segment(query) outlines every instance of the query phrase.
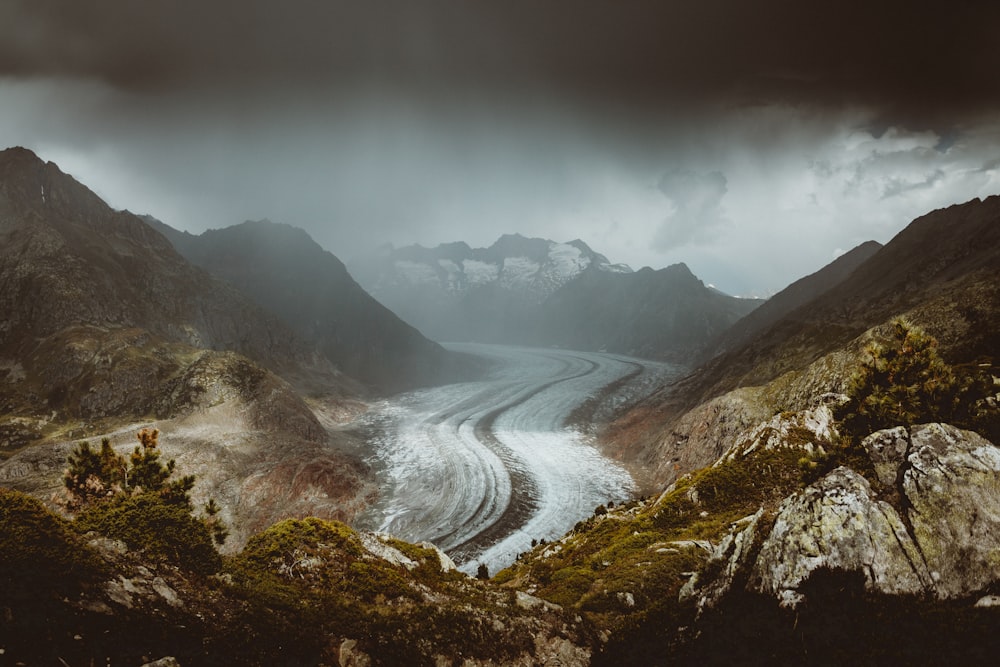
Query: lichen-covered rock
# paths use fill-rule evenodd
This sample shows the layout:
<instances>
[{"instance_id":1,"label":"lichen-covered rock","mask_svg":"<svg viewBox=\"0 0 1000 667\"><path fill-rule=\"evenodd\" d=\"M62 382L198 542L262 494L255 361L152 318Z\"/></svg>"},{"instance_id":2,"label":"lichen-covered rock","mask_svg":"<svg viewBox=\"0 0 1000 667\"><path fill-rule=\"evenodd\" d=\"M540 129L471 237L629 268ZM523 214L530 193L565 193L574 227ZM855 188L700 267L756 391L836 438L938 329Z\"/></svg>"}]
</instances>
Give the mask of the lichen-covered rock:
<instances>
[{"instance_id":1,"label":"lichen-covered rock","mask_svg":"<svg viewBox=\"0 0 1000 667\"><path fill-rule=\"evenodd\" d=\"M753 567L750 584L753 589L770 594L793 606L801 600L800 585L819 568L863 572L868 589L886 594L928 594L943 599L962 598L984 590L1000 579L1000 449L976 434L945 424L933 424L880 430L862 441L872 461L880 484L897 494L896 507L877 499L869 482L852 470L841 467L783 503L772 530L763 543ZM732 577L719 576L720 585L727 586Z\"/></svg>"},{"instance_id":2,"label":"lichen-covered rock","mask_svg":"<svg viewBox=\"0 0 1000 667\"><path fill-rule=\"evenodd\" d=\"M824 402L807 409L791 413L779 413L740 434L734 439L735 444L721 460L733 460L738 457L746 456L758 449L771 450L786 448L801 449L811 454L817 451L825 451L823 446L828 446L837 433L831 408Z\"/></svg>"},{"instance_id":3,"label":"lichen-covered rock","mask_svg":"<svg viewBox=\"0 0 1000 667\"><path fill-rule=\"evenodd\" d=\"M798 588L815 570L822 568L864 572L867 588L887 593L919 593L931 585L930 574L897 511L886 502L874 500L869 482L849 468L840 467L782 504L771 533L764 541L751 575L751 586L761 592L773 594L785 604L795 606L802 598Z\"/></svg>"},{"instance_id":4,"label":"lichen-covered rock","mask_svg":"<svg viewBox=\"0 0 1000 667\"><path fill-rule=\"evenodd\" d=\"M909 516L914 536L934 580L933 590L941 598L959 597L979 591L1000 578L1000 449L977 434L945 424L933 423L912 427L910 431L910 449L902 482L903 490L909 502Z\"/></svg>"},{"instance_id":5,"label":"lichen-covered rock","mask_svg":"<svg viewBox=\"0 0 1000 667\"><path fill-rule=\"evenodd\" d=\"M872 434L863 440L862 444L873 464L877 477L882 484L895 485L899 468L906 458L909 448L909 435L905 427L900 426L895 428L878 431Z\"/></svg>"},{"instance_id":6,"label":"lichen-covered rock","mask_svg":"<svg viewBox=\"0 0 1000 667\"><path fill-rule=\"evenodd\" d=\"M760 530L760 523L765 511L762 508L754 514L734 522L732 531L716 546L706 565L705 570L715 572L714 576L705 581L703 587L699 587L701 577L696 573L680 591L679 597L681 601L695 597L699 611L714 607L732 587L738 573L746 567L749 561Z\"/></svg>"}]
</instances>

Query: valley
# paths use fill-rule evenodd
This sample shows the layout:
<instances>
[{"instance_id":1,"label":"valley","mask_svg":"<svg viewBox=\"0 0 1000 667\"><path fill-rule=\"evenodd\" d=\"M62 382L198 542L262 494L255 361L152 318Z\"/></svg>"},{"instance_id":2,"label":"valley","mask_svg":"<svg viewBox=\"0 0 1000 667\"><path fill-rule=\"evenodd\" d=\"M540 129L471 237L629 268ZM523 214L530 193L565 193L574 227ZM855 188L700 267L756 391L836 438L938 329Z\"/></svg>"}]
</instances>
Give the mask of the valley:
<instances>
[{"instance_id":1,"label":"valley","mask_svg":"<svg viewBox=\"0 0 1000 667\"><path fill-rule=\"evenodd\" d=\"M629 473L619 464L600 454L586 434L566 424L585 401L588 410L633 397L644 385L665 383L679 374L680 366L609 354L477 344L449 344L448 349L482 358L493 365L488 375L481 380L418 390L376 402L363 421L375 444L371 463L379 479L382 495L360 523L412 542L429 541L446 551L463 570L473 575L481 562L493 573L511 564L519 553L530 550L533 540L554 540L591 514L598 505L627 500L636 487Z\"/></svg>"}]
</instances>

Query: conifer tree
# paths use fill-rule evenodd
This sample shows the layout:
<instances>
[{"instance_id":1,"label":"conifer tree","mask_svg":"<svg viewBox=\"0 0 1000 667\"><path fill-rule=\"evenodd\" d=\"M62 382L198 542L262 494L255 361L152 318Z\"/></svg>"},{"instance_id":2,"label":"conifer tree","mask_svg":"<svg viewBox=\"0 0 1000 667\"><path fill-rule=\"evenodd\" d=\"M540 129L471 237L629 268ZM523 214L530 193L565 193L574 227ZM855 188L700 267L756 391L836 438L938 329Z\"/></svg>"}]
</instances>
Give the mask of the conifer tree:
<instances>
[{"instance_id":1,"label":"conifer tree","mask_svg":"<svg viewBox=\"0 0 1000 667\"><path fill-rule=\"evenodd\" d=\"M861 437L880 429L925 422L939 421L963 424L969 417L971 378L959 378L952 368L938 355L936 339L902 319L893 321L890 344L885 346L874 343L868 346L861 366L846 391L850 400L840 409L843 431Z\"/></svg>"}]
</instances>

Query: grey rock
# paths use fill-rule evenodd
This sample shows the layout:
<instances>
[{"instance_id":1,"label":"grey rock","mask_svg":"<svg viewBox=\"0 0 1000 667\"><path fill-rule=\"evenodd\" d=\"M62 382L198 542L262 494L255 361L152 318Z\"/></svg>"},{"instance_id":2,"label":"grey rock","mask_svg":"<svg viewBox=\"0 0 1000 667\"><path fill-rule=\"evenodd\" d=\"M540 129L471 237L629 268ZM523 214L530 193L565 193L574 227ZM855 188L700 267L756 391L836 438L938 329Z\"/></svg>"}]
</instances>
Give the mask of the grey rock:
<instances>
[{"instance_id":1,"label":"grey rock","mask_svg":"<svg viewBox=\"0 0 1000 667\"><path fill-rule=\"evenodd\" d=\"M181 667L179 661L175 657L167 656L141 666L143 667Z\"/></svg>"},{"instance_id":2,"label":"grey rock","mask_svg":"<svg viewBox=\"0 0 1000 667\"><path fill-rule=\"evenodd\" d=\"M840 467L798 494L791 496L783 502L771 533L764 541L751 575L751 588L774 595L785 605L795 606L803 599L798 587L817 569L824 568L863 572L869 589L889 593L919 593L931 585L931 576L897 511L886 502L874 500L869 482L849 468Z\"/></svg>"},{"instance_id":3,"label":"grey rock","mask_svg":"<svg viewBox=\"0 0 1000 667\"><path fill-rule=\"evenodd\" d=\"M862 444L873 463L878 478L881 483L892 486L896 482L898 469L905 459L909 448L909 435L905 427L900 426L895 428L883 430L873 433L863 440Z\"/></svg>"},{"instance_id":4,"label":"grey rock","mask_svg":"<svg viewBox=\"0 0 1000 667\"><path fill-rule=\"evenodd\" d=\"M942 598L960 597L980 590L1000 578L1000 450L979 435L944 424L933 423L910 428L911 448L903 481L903 489L910 503L909 516L915 538L934 580L934 591Z\"/></svg>"},{"instance_id":5,"label":"grey rock","mask_svg":"<svg viewBox=\"0 0 1000 667\"><path fill-rule=\"evenodd\" d=\"M877 500L868 481L850 469L842 467L783 502L772 530L764 541L751 573L750 587L775 596L792 607L802 600L799 588L817 568L863 572L868 589L887 594L929 594L944 600L974 595L1000 579L1000 450L977 434L945 424L932 424L874 432L862 443L873 460L880 483L899 487L906 518L885 501Z\"/></svg>"},{"instance_id":6,"label":"grey rock","mask_svg":"<svg viewBox=\"0 0 1000 667\"><path fill-rule=\"evenodd\" d=\"M754 545L760 530L760 523L765 511L762 508L754 514L734 522L732 529L713 551L706 566L706 570L718 570L717 575L699 587L699 575L693 576L682 588L678 596L681 601L696 596L699 611L714 607L732 586L737 574L747 566Z\"/></svg>"}]
</instances>

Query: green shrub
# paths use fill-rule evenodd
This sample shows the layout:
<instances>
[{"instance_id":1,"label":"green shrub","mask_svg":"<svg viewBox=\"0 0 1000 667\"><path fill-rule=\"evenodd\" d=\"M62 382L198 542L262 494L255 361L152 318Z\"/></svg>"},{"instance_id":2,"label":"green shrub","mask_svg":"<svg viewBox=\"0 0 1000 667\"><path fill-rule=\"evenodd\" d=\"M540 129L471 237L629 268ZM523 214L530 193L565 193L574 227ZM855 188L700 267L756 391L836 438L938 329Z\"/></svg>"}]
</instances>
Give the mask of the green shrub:
<instances>
[{"instance_id":1,"label":"green shrub","mask_svg":"<svg viewBox=\"0 0 1000 667\"><path fill-rule=\"evenodd\" d=\"M161 558L193 572L208 574L218 571L221 566L221 558L214 548L211 530L200 520L192 516L187 506L174 504L156 492L148 492L133 496L119 496L109 502L94 504L76 518L77 529L81 531L95 531L113 539L122 540L131 548L145 551L147 555L157 558Z\"/></svg>"},{"instance_id":2,"label":"green shrub","mask_svg":"<svg viewBox=\"0 0 1000 667\"><path fill-rule=\"evenodd\" d=\"M564 606L570 606L575 604L586 594L590 591L593 584L597 578L597 574L589 568L576 566L569 566L556 571L551 575L551 582L544 592L545 598L557 604Z\"/></svg>"},{"instance_id":3,"label":"green shrub","mask_svg":"<svg viewBox=\"0 0 1000 667\"><path fill-rule=\"evenodd\" d=\"M99 558L70 527L69 523L54 514L35 498L14 490L0 488L0 600L20 599L42 596L44 590L74 589L101 574L103 567Z\"/></svg>"},{"instance_id":4,"label":"green shrub","mask_svg":"<svg viewBox=\"0 0 1000 667\"><path fill-rule=\"evenodd\" d=\"M891 339L888 345L870 344L866 350L866 357L847 388L848 402L838 410L837 416L841 421L841 431L859 440L876 430L928 422L944 422L978 430L981 422L990 420L992 410L981 401L992 388L992 382L976 373L958 373L938 355L936 339L900 318L892 324Z\"/></svg>"},{"instance_id":5,"label":"green shrub","mask_svg":"<svg viewBox=\"0 0 1000 667\"><path fill-rule=\"evenodd\" d=\"M195 477L187 476L170 481L176 465L174 459L163 463L158 445L158 429L143 429L136 434L141 446L136 447L127 460L115 452L107 438L103 438L100 452L93 451L87 441L80 442L67 459L68 467L64 475L64 484L70 495L68 505L70 509L75 510L124 494L155 492L171 503L190 507L188 492L193 488Z\"/></svg>"}]
</instances>

